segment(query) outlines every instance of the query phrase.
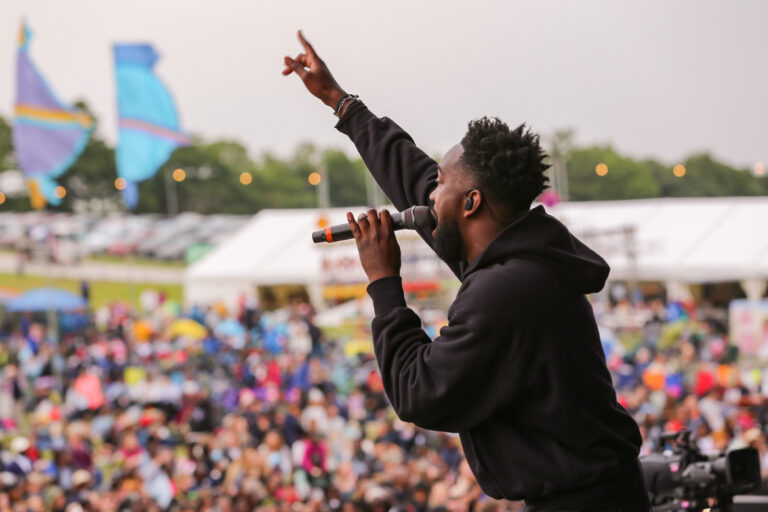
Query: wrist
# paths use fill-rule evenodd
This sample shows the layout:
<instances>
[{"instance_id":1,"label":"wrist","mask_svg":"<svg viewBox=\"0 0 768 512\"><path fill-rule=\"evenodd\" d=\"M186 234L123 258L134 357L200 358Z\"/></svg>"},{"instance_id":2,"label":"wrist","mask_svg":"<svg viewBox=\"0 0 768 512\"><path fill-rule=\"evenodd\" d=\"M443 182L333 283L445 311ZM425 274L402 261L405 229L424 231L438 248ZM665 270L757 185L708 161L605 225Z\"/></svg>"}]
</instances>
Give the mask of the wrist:
<instances>
[{"instance_id":1,"label":"wrist","mask_svg":"<svg viewBox=\"0 0 768 512\"><path fill-rule=\"evenodd\" d=\"M374 311L376 316L386 315L395 308L406 306L402 282L399 276L395 278L381 279L368 285L367 291L373 302Z\"/></svg>"},{"instance_id":2,"label":"wrist","mask_svg":"<svg viewBox=\"0 0 768 512\"><path fill-rule=\"evenodd\" d=\"M323 100L323 103L332 108L335 109L341 98L345 96L346 92L341 88L337 88L330 91Z\"/></svg>"},{"instance_id":3,"label":"wrist","mask_svg":"<svg viewBox=\"0 0 768 512\"><path fill-rule=\"evenodd\" d=\"M381 279L392 277L400 277L399 272L393 271L383 271L372 273L368 275L369 283L372 283Z\"/></svg>"},{"instance_id":4,"label":"wrist","mask_svg":"<svg viewBox=\"0 0 768 512\"><path fill-rule=\"evenodd\" d=\"M341 118L348 107L352 103L358 99L358 96L353 94L345 94L339 101L334 109L334 115Z\"/></svg>"},{"instance_id":5,"label":"wrist","mask_svg":"<svg viewBox=\"0 0 768 512\"><path fill-rule=\"evenodd\" d=\"M357 96L355 94L355 97L350 98L346 101L342 99L343 104L342 104L340 110L339 108L338 113L334 112L337 116L338 118L342 118L348 109L354 102L358 100Z\"/></svg>"}]
</instances>

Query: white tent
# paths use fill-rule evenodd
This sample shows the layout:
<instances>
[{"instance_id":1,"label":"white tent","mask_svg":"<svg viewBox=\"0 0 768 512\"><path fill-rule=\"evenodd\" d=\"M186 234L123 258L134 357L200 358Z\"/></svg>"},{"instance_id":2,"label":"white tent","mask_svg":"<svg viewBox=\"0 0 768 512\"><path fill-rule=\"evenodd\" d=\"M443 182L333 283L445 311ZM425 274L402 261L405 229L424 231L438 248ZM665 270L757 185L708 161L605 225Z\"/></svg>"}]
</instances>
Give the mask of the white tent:
<instances>
[{"instance_id":1,"label":"white tent","mask_svg":"<svg viewBox=\"0 0 768 512\"><path fill-rule=\"evenodd\" d=\"M238 295L254 296L256 285L297 284L313 285L319 283L319 255L311 239L311 232L317 229L320 216L317 210L309 209L290 210L263 210L257 214L231 237L186 270L185 278L185 299L187 303L209 303L220 301L232 303ZM331 218L339 218L338 214L329 213Z\"/></svg>"},{"instance_id":2,"label":"white tent","mask_svg":"<svg viewBox=\"0 0 768 512\"><path fill-rule=\"evenodd\" d=\"M654 280L685 283L735 281L762 283L768 276L768 197L740 197L736 198L669 198L641 200L562 203L547 210L566 224L576 235L602 255L611 266L610 280ZM365 207L352 208L283 210L262 210L229 239L187 270L185 276L185 296L187 303L210 303L220 300L231 303L240 294L253 295L257 285L298 284L306 286L315 301L329 272L342 272L342 281L364 281L364 276L358 262L354 242L350 241L331 244L314 244L310 238L321 217L333 224L344 223L346 211L363 212ZM398 232L398 239L428 250L413 232ZM422 261L420 266L404 258L403 271L417 267L419 272L433 272L429 262ZM328 255L332 253L334 262L344 262L344 268L328 268Z\"/></svg>"},{"instance_id":3,"label":"white tent","mask_svg":"<svg viewBox=\"0 0 768 512\"><path fill-rule=\"evenodd\" d=\"M632 279L668 281L673 280L688 283L735 281L749 279L765 279L768 275L768 202L767 197L741 197L737 198L669 198L623 201L564 203L551 209L551 213L559 218L579 237L604 257L611 266L610 280Z\"/></svg>"},{"instance_id":4,"label":"white tent","mask_svg":"<svg viewBox=\"0 0 768 512\"><path fill-rule=\"evenodd\" d=\"M318 230L321 219L333 225L346 222L346 212L360 213L366 211L366 206L324 209L262 210L228 239L186 270L184 280L186 304L208 304L220 301L231 304L241 295L255 296L257 286L294 284L306 286L313 302L319 305L323 285L329 282L360 283L365 282L365 275L360 265L354 241L314 244L311 233ZM403 259L422 272L434 274L436 264L444 267L443 273L451 272L432 253L414 231L400 231L397 236L403 248Z\"/></svg>"}]
</instances>

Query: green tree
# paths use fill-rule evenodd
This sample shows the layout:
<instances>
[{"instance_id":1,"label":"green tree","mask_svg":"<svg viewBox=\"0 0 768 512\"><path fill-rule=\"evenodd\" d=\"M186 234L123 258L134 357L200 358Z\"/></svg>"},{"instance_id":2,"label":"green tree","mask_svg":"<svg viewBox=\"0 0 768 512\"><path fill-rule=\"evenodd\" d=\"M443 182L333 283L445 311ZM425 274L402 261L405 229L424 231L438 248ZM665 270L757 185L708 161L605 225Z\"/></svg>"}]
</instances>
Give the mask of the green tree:
<instances>
[{"instance_id":1,"label":"green tree","mask_svg":"<svg viewBox=\"0 0 768 512\"><path fill-rule=\"evenodd\" d=\"M95 134L88 142L83 152L77 160L57 181L66 189L67 193L59 206L48 206L53 211L73 211L75 203L79 201L89 203L94 199L102 200L102 205L108 209L119 208L122 200L119 193L113 184L117 177L114 150L103 140Z\"/></svg>"},{"instance_id":2,"label":"green tree","mask_svg":"<svg viewBox=\"0 0 768 512\"><path fill-rule=\"evenodd\" d=\"M13 149L12 130L10 123L0 115L0 172L17 169L17 166ZM31 208L28 198L24 196L10 196L6 195L5 201L0 207L0 211L29 211ZM4 194L7 191L1 190Z\"/></svg>"},{"instance_id":3,"label":"green tree","mask_svg":"<svg viewBox=\"0 0 768 512\"><path fill-rule=\"evenodd\" d=\"M351 159L341 150L327 150L324 155L324 159L329 181L331 202L332 206L357 206L367 204L366 191L366 175L368 171L361 159Z\"/></svg>"},{"instance_id":4,"label":"green tree","mask_svg":"<svg viewBox=\"0 0 768 512\"><path fill-rule=\"evenodd\" d=\"M257 172L259 189L261 193L259 208L304 208L316 206L316 189L308 181L309 174L318 170L319 165L312 163L321 161L313 146L309 144L303 144L298 147L290 160L282 160L269 153L265 153L261 156Z\"/></svg>"},{"instance_id":5,"label":"green tree","mask_svg":"<svg viewBox=\"0 0 768 512\"><path fill-rule=\"evenodd\" d=\"M685 177L677 178L669 188L669 196L683 195L689 197L716 196L745 196L758 195L765 193L761 185L761 181L752 175L748 171L738 170L716 161L709 154L698 154L687 159L684 163L686 170Z\"/></svg>"},{"instance_id":6,"label":"green tree","mask_svg":"<svg viewBox=\"0 0 768 512\"><path fill-rule=\"evenodd\" d=\"M567 162L570 196L570 200L604 200L645 198L658 197L661 192L661 188L650 168L642 163L620 155L609 147L593 147L573 150L569 153ZM596 172L596 166L601 163L607 165L608 171L604 176L599 176Z\"/></svg>"},{"instance_id":7,"label":"green tree","mask_svg":"<svg viewBox=\"0 0 768 512\"><path fill-rule=\"evenodd\" d=\"M254 205L258 200L258 193L253 183L246 185L240 183L240 173L249 173L252 177L255 167L244 147L236 141L219 141L208 145L200 140L194 140L190 146L178 148L160 168L154 177L139 184L139 202L136 209L137 213L168 213L168 203L169 187L174 187L176 195L178 212L191 211L203 213L247 214L254 212ZM180 168L185 171L186 176L183 181L177 182L171 179L173 171Z\"/></svg>"},{"instance_id":8,"label":"green tree","mask_svg":"<svg viewBox=\"0 0 768 512\"><path fill-rule=\"evenodd\" d=\"M303 208L317 206L318 189L308 182L309 173L326 168L331 206L353 206L367 204L369 197L366 189L368 172L360 158L351 158L342 151L334 149L320 150L309 143L298 146L290 157L280 158L267 152L252 160L242 143L230 140L208 142L195 138L191 145L176 150L153 178L139 184L139 201L136 213L168 213L168 191L176 192L178 212L252 214L264 208ZM672 165L650 159L638 160L620 154L612 148L603 146L572 148L570 131L556 133L552 155L567 167L568 183L563 183L565 172L553 177L553 187L560 178L560 189L569 190L570 200L608 200L659 197L691 197L768 195L768 178L755 177L748 171L735 169L706 154L693 155L685 160L686 173L682 178L674 177ZM72 211L78 203L91 207L124 208L121 196L115 187L116 169L114 149L101 138L97 127L80 157L58 180L68 191L61 205L50 210ZM11 125L0 116L0 171L16 168ZM22 211L31 209L27 196L8 198L1 209ZM186 178L178 183L169 178L178 167L185 170ZM609 169L604 177L594 171L601 162ZM241 177L245 172L252 181L243 185ZM87 104L79 102L79 107L89 112Z\"/></svg>"},{"instance_id":9,"label":"green tree","mask_svg":"<svg viewBox=\"0 0 768 512\"><path fill-rule=\"evenodd\" d=\"M12 132L11 125L0 115L0 171L15 169L15 160L13 150Z\"/></svg>"}]
</instances>

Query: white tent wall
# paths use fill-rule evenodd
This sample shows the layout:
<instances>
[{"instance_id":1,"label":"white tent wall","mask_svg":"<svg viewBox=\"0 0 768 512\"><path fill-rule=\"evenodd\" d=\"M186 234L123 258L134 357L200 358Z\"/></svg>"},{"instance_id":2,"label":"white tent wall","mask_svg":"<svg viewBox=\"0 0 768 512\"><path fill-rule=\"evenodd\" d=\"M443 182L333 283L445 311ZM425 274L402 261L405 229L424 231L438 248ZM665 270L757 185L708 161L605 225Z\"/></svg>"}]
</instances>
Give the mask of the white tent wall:
<instances>
[{"instance_id":1,"label":"white tent wall","mask_svg":"<svg viewBox=\"0 0 768 512\"><path fill-rule=\"evenodd\" d=\"M611 266L610 280L676 281L686 283L723 282L768 277L768 229L763 225L768 216L768 197L740 197L736 198L668 198L622 201L562 203L548 211L568 225L572 232L605 258ZM623 227L633 231L632 242L635 247L628 247L626 238L616 232ZM630 255L634 250L634 261Z\"/></svg>"},{"instance_id":2,"label":"white tent wall","mask_svg":"<svg viewBox=\"0 0 768 512\"><path fill-rule=\"evenodd\" d=\"M184 296L185 304L189 306L198 305L208 305L216 303L223 303L229 308L234 308L237 304L238 299L241 295L250 298L256 298L256 290L254 286L246 280L240 279L213 279L211 280L199 279L197 280L187 281L184 286Z\"/></svg>"},{"instance_id":3,"label":"white tent wall","mask_svg":"<svg viewBox=\"0 0 768 512\"><path fill-rule=\"evenodd\" d=\"M323 251L346 254L351 263L357 258L354 241L339 242L334 244L313 244L311 237L312 232L319 229L318 223L322 217L329 223L336 224L345 222L347 211L359 212L366 211L365 207L350 208L278 210L262 210L228 239L186 270L184 281L185 304L208 304L219 301L232 305L240 294L254 297L258 286L297 284L305 286L313 301L321 297L323 277ZM366 277L358 264L350 266L351 278L360 282Z\"/></svg>"},{"instance_id":4,"label":"white tent wall","mask_svg":"<svg viewBox=\"0 0 768 512\"><path fill-rule=\"evenodd\" d=\"M562 203L547 210L567 225L572 232L607 260L611 267L610 280L675 282L681 284L730 281L761 280L768 278L768 229L764 226L768 215L768 197L740 197L736 198L670 198L616 201ZM313 244L310 233L318 229L318 220L323 217L332 224L344 223L346 211L363 212L365 207L348 208L284 210L262 210L229 239L188 269L185 275L185 299L187 303L210 303L220 300L233 304L239 294L253 295L260 285L301 284L307 287L314 300L329 272L341 272L344 281L364 281L365 277L358 262L354 242L350 241L333 244ZM347 260L346 268L323 268L332 253L334 261ZM414 232L399 232L397 238L414 237ZM415 269L403 267L404 273Z\"/></svg>"}]
</instances>

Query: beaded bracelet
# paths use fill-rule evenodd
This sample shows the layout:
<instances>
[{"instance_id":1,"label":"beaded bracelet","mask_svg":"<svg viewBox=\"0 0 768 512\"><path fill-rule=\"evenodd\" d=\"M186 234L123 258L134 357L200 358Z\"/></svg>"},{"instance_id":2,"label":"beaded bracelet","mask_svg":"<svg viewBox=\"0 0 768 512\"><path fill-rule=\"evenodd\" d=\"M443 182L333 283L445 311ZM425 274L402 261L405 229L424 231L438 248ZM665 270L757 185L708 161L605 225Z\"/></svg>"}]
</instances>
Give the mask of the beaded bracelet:
<instances>
[{"instance_id":1,"label":"beaded bracelet","mask_svg":"<svg viewBox=\"0 0 768 512\"><path fill-rule=\"evenodd\" d=\"M345 94L338 102L334 111L334 115L339 118L343 109L345 104L353 101L359 99L359 96L354 94Z\"/></svg>"}]
</instances>

